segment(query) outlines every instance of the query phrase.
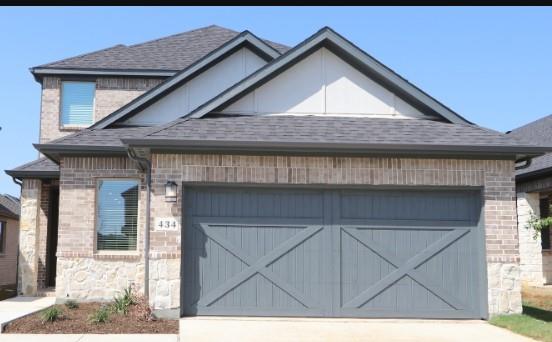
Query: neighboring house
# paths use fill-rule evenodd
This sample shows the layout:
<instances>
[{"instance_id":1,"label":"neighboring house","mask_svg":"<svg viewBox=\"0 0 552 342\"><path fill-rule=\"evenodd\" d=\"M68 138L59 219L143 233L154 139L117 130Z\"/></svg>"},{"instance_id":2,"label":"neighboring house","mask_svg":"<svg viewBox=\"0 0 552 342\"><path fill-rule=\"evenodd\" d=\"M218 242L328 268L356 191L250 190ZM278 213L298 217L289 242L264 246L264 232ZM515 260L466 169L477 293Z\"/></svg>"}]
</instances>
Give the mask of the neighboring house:
<instances>
[{"instance_id":1,"label":"neighboring house","mask_svg":"<svg viewBox=\"0 0 552 342\"><path fill-rule=\"evenodd\" d=\"M492 314L521 312L514 173L515 163L551 151L472 124L327 27L292 48L263 40L247 31L240 33L212 26L132 46L121 45L31 69L43 88L40 143L35 146L45 157L7 172L22 182L21 203L20 292L31 295L53 285L58 299L107 300L131 283L145 293L158 315L201 315L485 318Z\"/></svg>"},{"instance_id":2,"label":"neighboring house","mask_svg":"<svg viewBox=\"0 0 552 342\"><path fill-rule=\"evenodd\" d=\"M19 227L20 204L18 199L12 196L4 194L0 195L0 289L10 289L15 287L17 279L17 261L18 249Z\"/></svg>"},{"instance_id":3,"label":"neighboring house","mask_svg":"<svg viewBox=\"0 0 552 342\"><path fill-rule=\"evenodd\" d=\"M525 168L516 171L516 187L517 195L520 262L522 280L529 284L541 286L552 283L552 254L551 245L552 231L548 228L544 229L541 234L535 238L533 230L526 227L532 215L539 217L545 217L552 216L552 153L548 153L542 156L533 159ZM550 115L510 131L509 135L528 141L537 145L552 147L552 115Z\"/></svg>"}]
</instances>

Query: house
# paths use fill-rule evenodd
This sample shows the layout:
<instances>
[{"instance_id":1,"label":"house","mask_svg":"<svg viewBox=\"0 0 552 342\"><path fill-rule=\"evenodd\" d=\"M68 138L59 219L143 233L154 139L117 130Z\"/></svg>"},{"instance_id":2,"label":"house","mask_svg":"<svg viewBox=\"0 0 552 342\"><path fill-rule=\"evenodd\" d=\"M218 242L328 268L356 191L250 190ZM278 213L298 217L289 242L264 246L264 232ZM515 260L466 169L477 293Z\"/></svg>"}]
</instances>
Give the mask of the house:
<instances>
[{"instance_id":1,"label":"house","mask_svg":"<svg viewBox=\"0 0 552 342\"><path fill-rule=\"evenodd\" d=\"M552 216L550 211L552 195L552 153L546 153L545 155L534 158L525 168L517 170L515 174L517 198L521 280L529 285L540 286L552 283L552 256L551 243L552 233L550 229L546 227L536 238L533 230L528 228L528 224L531 217L547 217ZM552 146L552 114L508 132L512 136L542 146Z\"/></svg>"},{"instance_id":2,"label":"house","mask_svg":"<svg viewBox=\"0 0 552 342\"><path fill-rule=\"evenodd\" d=\"M516 163L552 151L473 124L403 78L330 28L323 28L292 48L262 39L247 31L240 33L212 26L136 45L121 45L30 69L42 87L41 140L36 146L42 158L6 172L21 181L20 292L31 296L49 287L54 288L57 299L107 300L131 283L146 296L158 315L169 316L212 315L352 317L484 318L495 314L521 312L521 304L514 173Z\"/></svg>"},{"instance_id":3,"label":"house","mask_svg":"<svg viewBox=\"0 0 552 342\"><path fill-rule=\"evenodd\" d=\"M6 194L0 195L0 300L3 295L3 291L11 294L14 290L17 280L17 256L19 233L19 221L20 209L19 200L12 196Z\"/></svg>"}]
</instances>

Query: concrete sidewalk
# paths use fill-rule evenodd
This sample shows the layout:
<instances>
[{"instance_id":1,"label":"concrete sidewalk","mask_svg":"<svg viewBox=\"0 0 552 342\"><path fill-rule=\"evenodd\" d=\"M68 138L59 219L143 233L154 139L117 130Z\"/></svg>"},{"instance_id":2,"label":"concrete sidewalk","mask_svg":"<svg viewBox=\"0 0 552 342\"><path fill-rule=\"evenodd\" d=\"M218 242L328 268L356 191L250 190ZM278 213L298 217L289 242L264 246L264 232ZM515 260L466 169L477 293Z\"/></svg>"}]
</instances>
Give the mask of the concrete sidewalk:
<instances>
[{"instance_id":1,"label":"concrete sidewalk","mask_svg":"<svg viewBox=\"0 0 552 342\"><path fill-rule=\"evenodd\" d=\"M20 296L0 301L0 333L5 324L15 319L28 315L46 308L54 304L56 299L53 297L26 297ZM4 340L2 335L1 341Z\"/></svg>"},{"instance_id":2,"label":"concrete sidewalk","mask_svg":"<svg viewBox=\"0 0 552 342\"><path fill-rule=\"evenodd\" d=\"M2 334L0 337L0 342L178 342L178 335L174 334L103 334Z\"/></svg>"},{"instance_id":3,"label":"concrete sidewalk","mask_svg":"<svg viewBox=\"0 0 552 342\"><path fill-rule=\"evenodd\" d=\"M205 341L273 342L312 341L336 342L341 341L390 341L394 342L417 341L429 342L452 341L465 342L474 341L526 342L534 340L513 333L507 330L493 326L483 321L449 320L351 319L326 319L290 318L241 318L219 317L192 317L180 319L180 341L192 341L196 342Z\"/></svg>"}]
</instances>

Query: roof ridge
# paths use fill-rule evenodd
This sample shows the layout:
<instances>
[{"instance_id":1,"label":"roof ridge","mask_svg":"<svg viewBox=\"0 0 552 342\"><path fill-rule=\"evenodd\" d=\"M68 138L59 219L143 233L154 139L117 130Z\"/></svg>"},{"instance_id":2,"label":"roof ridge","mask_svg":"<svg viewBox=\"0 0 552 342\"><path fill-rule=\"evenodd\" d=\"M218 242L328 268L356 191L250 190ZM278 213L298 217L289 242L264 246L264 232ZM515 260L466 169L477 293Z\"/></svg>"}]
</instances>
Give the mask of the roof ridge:
<instances>
[{"instance_id":1,"label":"roof ridge","mask_svg":"<svg viewBox=\"0 0 552 342\"><path fill-rule=\"evenodd\" d=\"M167 39L182 35L191 33L202 30L213 28L219 28L237 33L239 33L240 32L213 24L206 26L191 30L173 34L166 36L150 40L144 42L131 45L127 46L130 48L133 48L138 46L147 44L152 43L158 41Z\"/></svg>"},{"instance_id":2,"label":"roof ridge","mask_svg":"<svg viewBox=\"0 0 552 342\"><path fill-rule=\"evenodd\" d=\"M127 48L129 47L123 44L117 44L112 46L102 49L86 53L84 53L74 56L46 63L33 67L31 67L31 70L37 68L47 67L52 64L63 62L70 61L74 59L83 57L89 55L95 54L98 53L117 48L118 47L123 47Z\"/></svg>"}]
</instances>

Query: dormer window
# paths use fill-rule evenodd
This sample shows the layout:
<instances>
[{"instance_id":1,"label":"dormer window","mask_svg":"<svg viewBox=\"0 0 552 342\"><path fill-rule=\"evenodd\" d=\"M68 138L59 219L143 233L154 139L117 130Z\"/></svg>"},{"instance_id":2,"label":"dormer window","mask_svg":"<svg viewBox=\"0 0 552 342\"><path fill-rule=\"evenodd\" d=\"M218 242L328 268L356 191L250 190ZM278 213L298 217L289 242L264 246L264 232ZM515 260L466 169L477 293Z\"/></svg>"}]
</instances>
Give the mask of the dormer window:
<instances>
[{"instance_id":1,"label":"dormer window","mask_svg":"<svg viewBox=\"0 0 552 342\"><path fill-rule=\"evenodd\" d=\"M95 91L95 82L63 81L61 88L61 126L64 128L77 128L86 127L92 125L94 120L93 118Z\"/></svg>"}]
</instances>

